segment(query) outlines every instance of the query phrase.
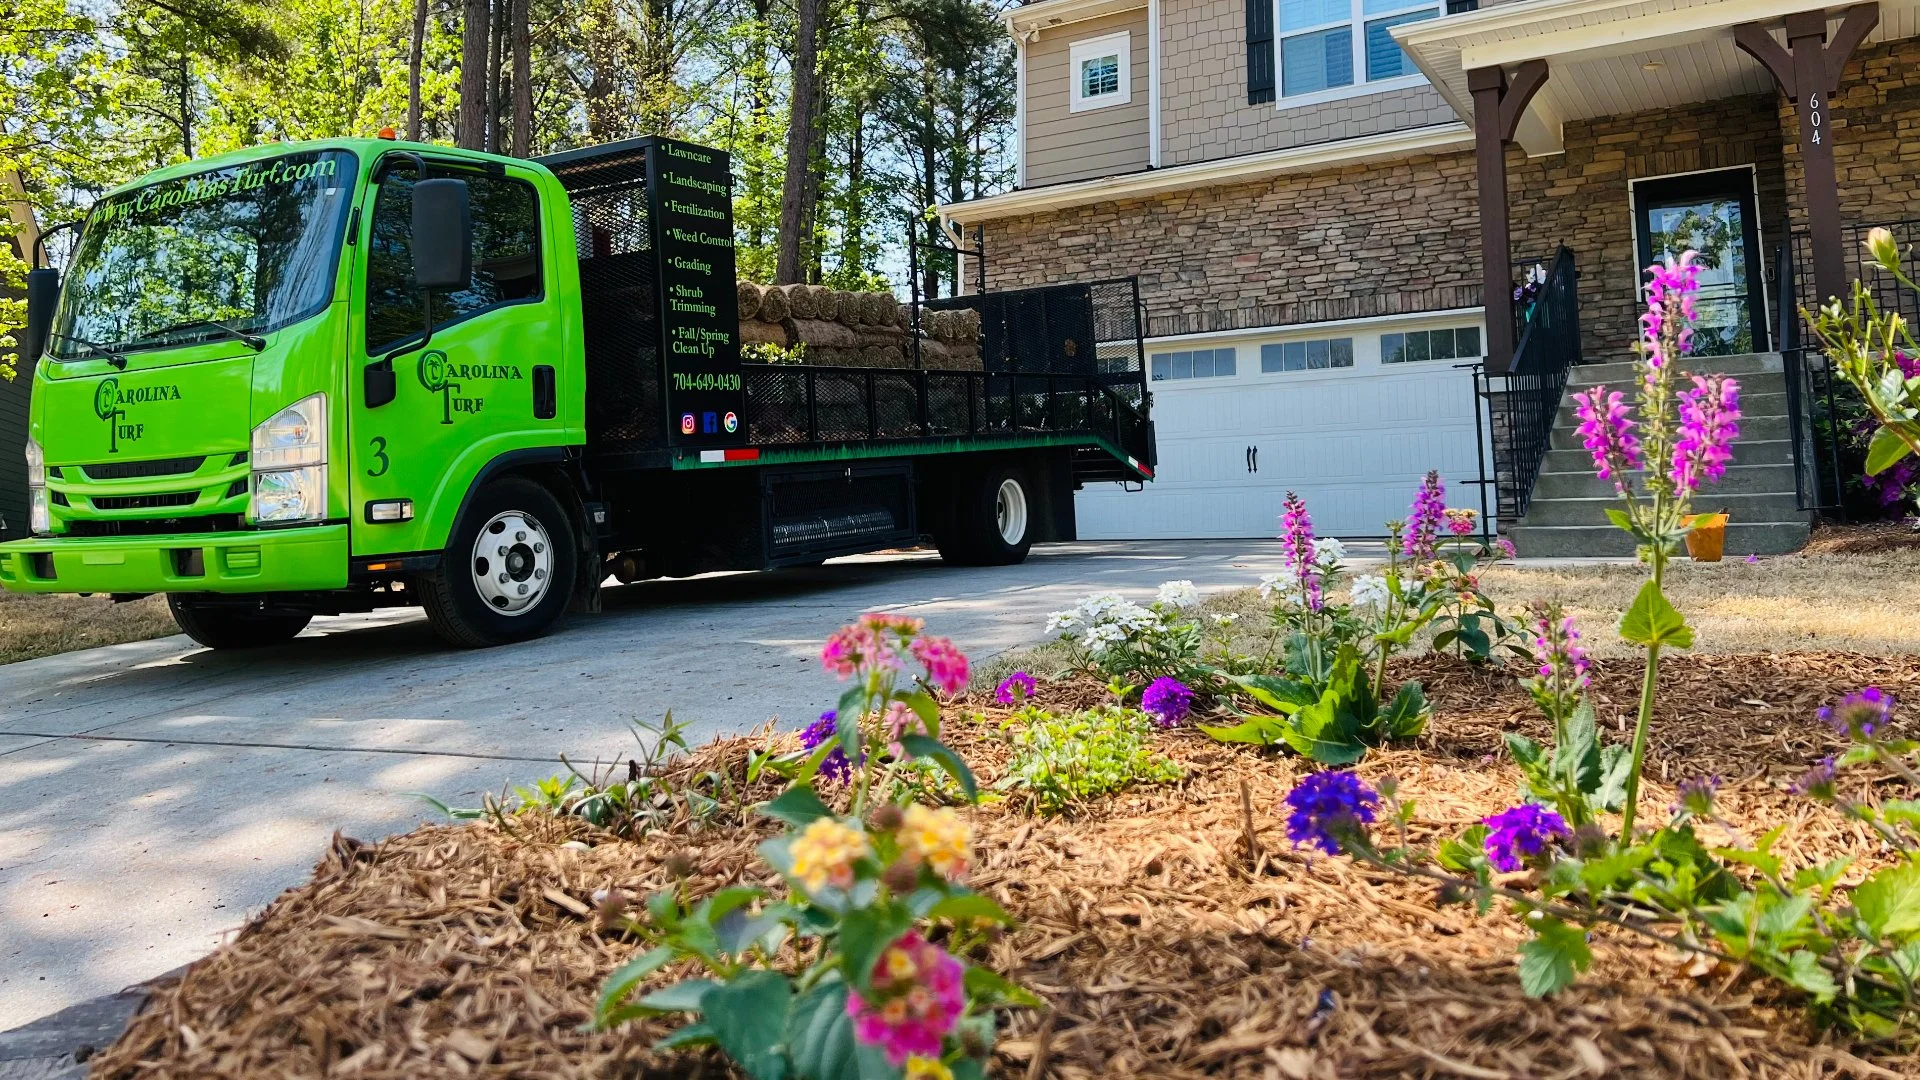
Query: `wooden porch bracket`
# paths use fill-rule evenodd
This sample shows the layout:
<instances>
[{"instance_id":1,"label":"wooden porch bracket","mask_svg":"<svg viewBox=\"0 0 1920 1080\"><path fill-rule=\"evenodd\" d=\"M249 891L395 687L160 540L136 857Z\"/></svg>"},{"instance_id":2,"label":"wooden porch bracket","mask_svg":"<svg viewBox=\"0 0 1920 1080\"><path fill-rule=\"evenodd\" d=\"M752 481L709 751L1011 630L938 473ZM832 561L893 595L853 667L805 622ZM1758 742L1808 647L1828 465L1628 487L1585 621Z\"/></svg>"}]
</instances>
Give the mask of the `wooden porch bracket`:
<instances>
[{"instance_id":1,"label":"wooden porch bracket","mask_svg":"<svg viewBox=\"0 0 1920 1080\"><path fill-rule=\"evenodd\" d=\"M1474 103L1477 186L1482 238L1483 286L1487 341L1486 370L1490 373L1504 373L1512 366L1514 343L1510 231L1504 149L1514 137L1528 104L1549 78L1547 61L1536 58L1521 64L1510 81L1503 66L1479 68L1468 71L1468 84Z\"/></svg>"},{"instance_id":2,"label":"wooden porch bracket","mask_svg":"<svg viewBox=\"0 0 1920 1080\"><path fill-rule=\"evenodd\" d=\"M1763 23L1745 23L1734 27L1735 44L1766 67L1797 110L1817 303L1843 296L1848 292L1842 243L1836 172L1833 158L1830 97L1837 89L1847 59L1879 22L1879 4L1867 3L1848 7L1831 43L1827 38L1828 13L1824 9L1793 13L1784 20L1788 45L1782 48Z\"/></svg>"}]
</instances>

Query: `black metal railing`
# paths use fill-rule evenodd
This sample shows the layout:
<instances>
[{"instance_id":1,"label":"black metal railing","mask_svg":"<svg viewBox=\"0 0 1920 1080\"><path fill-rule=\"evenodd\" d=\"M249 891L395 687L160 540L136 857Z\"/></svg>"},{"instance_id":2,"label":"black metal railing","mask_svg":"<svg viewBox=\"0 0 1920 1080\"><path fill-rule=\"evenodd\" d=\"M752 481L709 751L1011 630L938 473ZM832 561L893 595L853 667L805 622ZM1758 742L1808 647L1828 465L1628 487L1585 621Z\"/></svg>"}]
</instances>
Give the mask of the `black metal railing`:
<instances>
[{"instance_id":1,"label":"black metal railing","mask_svg":"<svg viewBox=\"0 0 1920 1080\"><path fill-rule=\"evenodd\" d=\"M1571 368L1581 360L1577 286L1578 273L1572 251L1562 245L1553 256L1548 273L1522 324L1511 367L1504 373L1481 373L1483 395L1488 403L1497 505L1501 521L1510 523L1525 515L1548 448Z\"/></svg>"},{"instance_id":2,"label":"black metal railing","mask_svg":"<svg viewBox=\"0 0 1920 1080\"><path fill-rule=\"evenodd\" d=\"M1841 230L1841 250L1846 282L1861 281L1880 310L1899 313L1912 325L1920 322L1920 296L1898 285L1893 275L1877 269L1866 249L1867 236L1872 229L1883 227L1890 230L1902 254L1902 271L1910 278L1920 278L1920 218L1880 222L1864 222L1843 226ZM1801 291L1800 303L1812 307L1828 298L1814 296L1812 237L1803 227L1790 232L1791 256L1790 266ZM1806 330L1803 319L1799 330ZM1850 296L1841 296L1844 303Z\"/></svg>"},{"instance_id":3,"label":"black metal railing","mask_svg":"<svg viewBox=\"0 0 1920 1080\"><path fill-rule=\"evenodd\" d=\"M1151 429L1144 414L1097 375L1008 374L982 371L857 368L802 364L744 364L748 442L759 447L843 442L916 441L966 436L1052 434L1099 436L1140 464L1152 465Z\"/></svg>"},{"instance_id":4,"label":"black metal railing","mask_svg":"<svg viewBox=\"0 0 1920 1080\"><path fill-rule=\"evenodd\" d=\"M1844 520L1846 516L1840 468L1833 369L1825 356L1813 346L1801 315L1799 289L1802 248L1791 242L1781 244L1776 257L1776 342L1782 358L1792 462L1794 469L1797 509L1819 511Z\"/></svg>"}]
</instances>

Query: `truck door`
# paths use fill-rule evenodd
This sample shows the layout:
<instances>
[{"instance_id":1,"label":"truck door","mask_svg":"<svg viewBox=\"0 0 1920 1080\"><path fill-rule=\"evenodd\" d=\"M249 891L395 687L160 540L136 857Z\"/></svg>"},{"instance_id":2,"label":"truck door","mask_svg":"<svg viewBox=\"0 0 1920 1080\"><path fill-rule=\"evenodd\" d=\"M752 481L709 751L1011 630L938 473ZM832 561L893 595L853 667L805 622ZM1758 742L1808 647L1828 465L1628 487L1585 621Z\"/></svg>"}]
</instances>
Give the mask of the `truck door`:
<instances>
[{"instance_id":1,"label":"truck door","mask_svg":"<svg viewBox=\"0 0 1920 1080\"><path fill-rule=\"evenodd\" d=\"M389 169L369 201L353 293L356 307L348 393L353 555L433 551L442 547L467 488L483 464L510 448L555 441L560 344L564 330L552 283L543 272L542 218L537 189L519 169L489 172L431 165L427 175L456 177L468 183L474 232L473 277L468 289L424 296L412 278L411 199L415 168L409 162ZM366 365L392 355L396 393L390 402L369 407L362 372ZM424 347L419 346L430 310L433 326ZM381 520L406 513L407 520Z\"/></svg>"}]
</instances>

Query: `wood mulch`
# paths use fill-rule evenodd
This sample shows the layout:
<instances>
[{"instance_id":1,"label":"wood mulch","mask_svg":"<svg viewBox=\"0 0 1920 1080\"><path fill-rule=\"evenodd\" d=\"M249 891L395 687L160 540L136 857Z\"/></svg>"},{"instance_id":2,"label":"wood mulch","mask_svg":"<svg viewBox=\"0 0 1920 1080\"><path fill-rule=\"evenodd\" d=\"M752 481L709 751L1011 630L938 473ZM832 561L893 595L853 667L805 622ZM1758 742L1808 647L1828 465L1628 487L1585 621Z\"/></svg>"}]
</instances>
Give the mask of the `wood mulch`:
<instances>
[{"instance_id":1,"label":"wood mulch","mask_svg":"<svg viewBox=\"0 0 1920 1080\"><path fill-rule=\"evenodd\" d=\"M1303 770L1299 761L1180 732L1165 736L1165 750L1188 769L1181 784L1129 791L1055 818L1035 818L1006 803L974 810L979 862L970 881L1015 912L1022 924L978 957L1042 994L1050 1008L1005 1016L996 1075L1072 1079L1132 1076L1277 1078L1884 1077L1920 1075L1920 1061L1820 1032L1769 983L1608 933L1595 934L1596 965L1574 988L1546 1002L1521 995L1511 958L1524 933L1512 915L1436 906L1430 888L1289 847L1279 801ZM651 1020L605 1034L582 1033L602 978L636 947L598 927L591 896L608 887L644 894L667 884L666 859L688 856L695 890L769 879L752 847L771 827L747 819L617 841L578 822L523 815L509 832L492 825L424 828L373 846L339 838L308 883L287 892L228 945L158 992L120 1041L91 1062L95 1078L730 1076L713 1055L654 1056L646 1047L671 1025ZM1859 827L1784 791L1794 776L1840 743L1811 713L1840 692L1873 683L1920 703L1920 659L1809 652L1664 661L1645 807L1664 806L1683 777L1718 774L1730 822L1750 835L1782 819L1793 823L1784 844L1793 859L1816 860L1851 852L1869 867L1885 857ZM1400 664L1396 674L1425 681L1438 717L1418 746L1370 754L1361 773L1396 776L1424 837L1450 833L1513 802L1518 778L1499 748L1504 729L1544 735L1544 725L1510 674L1431 656ZM990 782L1006 758L989 705L978 699L955 711L945 734ZM1639 666L1609 660L1596 666L1595 703L1613 739L1638 698ZM727 768L739 779L751 738L702 747L689 769ZM1043 686L1043 701L1063 706L1097 698L1095 686Z\"/></svg>"},{"instance_id":2,"label":"wood mulch","mask_svg":"<svg viewBox=\"0 0 1920 1080\"><path fill-rule=\"evenodd\" d=\"M1907 523L1896 521L1846 525L1824 524L1817 527L1799 554L1810 556L1837 554L1870 554L1878 552L1920 548L1920 530Z\"/></svg>"}]
</instances>

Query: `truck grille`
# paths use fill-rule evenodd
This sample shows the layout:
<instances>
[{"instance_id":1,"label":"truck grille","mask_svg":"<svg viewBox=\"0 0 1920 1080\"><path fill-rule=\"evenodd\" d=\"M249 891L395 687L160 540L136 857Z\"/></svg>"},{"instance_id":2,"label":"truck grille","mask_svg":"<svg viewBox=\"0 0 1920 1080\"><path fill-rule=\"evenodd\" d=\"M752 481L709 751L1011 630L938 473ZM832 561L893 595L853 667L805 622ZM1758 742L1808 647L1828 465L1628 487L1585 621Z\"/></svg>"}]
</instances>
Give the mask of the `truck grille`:
<instances>
[{"instance_id":1,"label":"truck grille","mask_svg":"<svg viewBox=\"0 0 1920 1080\"><path fill-rule=\"evenodd\" d=\"M111 520L69 520L67 535L79 537L139 536L151 535L204 533L236 531L245 527L241 514L221 514L196 517Z\"/></svg>"},{"instance_id":2,"label":"truck grille","mask_svg":"<svg viewBox=\"0 0 1920 1080\"><path fill-rule=\"evenodd\" d=\"M197 492L185 492L148 495L124 496L95 496L90 499L95 509L105 510L155 509L188 506L196 502L199 496Z\"/></svg>"},{"instance_id":3,"label":"truck grille","mask_svg":"<svg viewBox=\"0 0 1920 1080\"><path fill-rule=\"evenodd\" d=\"M203 456L191 456L133 462L113 462L84 465L79 467L87 478L95 480L112 480L174 475L192 473L198 470L207 459Z\"/></svg>"}]
</instances>

